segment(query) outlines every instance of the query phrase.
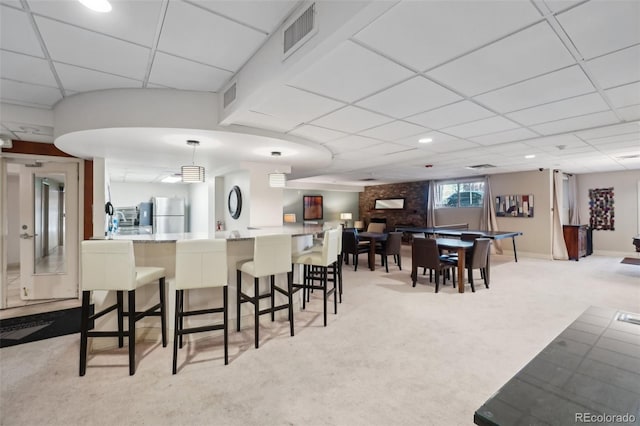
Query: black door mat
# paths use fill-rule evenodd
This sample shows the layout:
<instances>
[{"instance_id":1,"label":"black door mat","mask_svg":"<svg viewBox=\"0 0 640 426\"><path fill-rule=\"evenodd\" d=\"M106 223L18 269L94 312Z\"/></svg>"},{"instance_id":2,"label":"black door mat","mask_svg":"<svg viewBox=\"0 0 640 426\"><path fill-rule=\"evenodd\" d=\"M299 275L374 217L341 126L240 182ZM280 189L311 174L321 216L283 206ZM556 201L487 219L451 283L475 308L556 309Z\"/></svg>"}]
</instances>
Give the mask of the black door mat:
<instances>
[{"instance_id":1,"label":"black door mat","mask_svg":"<svg viewBox=\"0 0 640 426\"><path fill-rule=\"evenodd\" d=\"M640 258L636 258L626 257L621 261L621 263L626 264L639 265L640 267Z\"/></svg>"},{"instance_id":2,"label":"black door mat","mask_svg":"<svg viewBox=\"0 0 640 426\"><path fill-rule=\"evenodd\" d=\"M76 307L67 309L0 320L0 348L71 334L78 333L80 329L81 307Z\"/></svg>"}]
</instances>

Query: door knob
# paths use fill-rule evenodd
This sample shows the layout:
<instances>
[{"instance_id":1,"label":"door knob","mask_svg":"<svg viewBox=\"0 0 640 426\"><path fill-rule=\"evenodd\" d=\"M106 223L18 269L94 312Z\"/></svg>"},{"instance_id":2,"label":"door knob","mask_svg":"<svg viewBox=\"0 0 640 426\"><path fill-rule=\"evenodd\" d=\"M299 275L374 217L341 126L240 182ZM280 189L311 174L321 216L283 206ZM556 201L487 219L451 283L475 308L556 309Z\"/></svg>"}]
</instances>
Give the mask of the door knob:
<instances>
[{"instance_id":1,"label":"door knob","mask_svg":"<svg viewBox=\"0 0 640 426\"><path fill-rule=\"evenodd\" d=\"M32 237L39 235L37 234L32 235L25 232L21 234L20 233L20 238L25 239L29 239L34 238Z\"/></svg>"}]
</instances>

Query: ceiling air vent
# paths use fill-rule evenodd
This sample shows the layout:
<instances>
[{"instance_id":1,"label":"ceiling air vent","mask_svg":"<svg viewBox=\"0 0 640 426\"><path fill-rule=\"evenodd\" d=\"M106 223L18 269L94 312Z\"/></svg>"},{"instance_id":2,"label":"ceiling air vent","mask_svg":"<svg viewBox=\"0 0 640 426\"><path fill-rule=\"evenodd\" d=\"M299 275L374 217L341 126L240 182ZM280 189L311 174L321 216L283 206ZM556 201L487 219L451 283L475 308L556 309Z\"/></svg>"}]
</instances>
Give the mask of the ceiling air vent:
<instances>
[{"instance_id":1,"label":"ceiling air vent","mask_svg":"<svg viewBox=\"0 0 640 426\"><path fill-rule=\"evenodd\" d=\"M632 159L639 158L640 156L640 154L629 154L631 155L626 155L615 157L620 160Z\"/></svg>"},{"instance_id":2,"label":"ceiling air vent","mask_svg":"<svg viewBox=\"0 0 640 426\"><path fill-rule=\"evenodd\" d=\"M359 180L365 182L368 181L374 181L377 179L373 178L364 178L362 179Z\"/></svg>"},{"instance_id":3,"label":"ceiling air vent","mask_svg":"<svg viewBox=\"0 0 640 426\"><path fill-rule=\"evenodd\" d=\"M284 30L283 37L283 49L284 57L287 57L316 33L315 16L315 2L310 7L305 10L299 17Z\"/></svg>"},{"instance_id":4,"label":"ceiling air vent","mask_svg":"<svg viewBox=\"0 0 640 426\"><path fill-rule=\"evenodd\" d=\"M477 170L484 169L493 168L497 167L495 165L487 164L481 164L477 165L469 166L465 167L468 169Z\"/></svg>"},{"instance_id":5,"label":"ceiling air vent","mask_svg":"<svg viewBox=\"0 0 640 426\"><path fill-rule=\"evenodd\" d=\"M236 84L235 82L224 92L223 99L223 107L225 108L230 104L236 99Z\"/></svg>"}]
</instances>

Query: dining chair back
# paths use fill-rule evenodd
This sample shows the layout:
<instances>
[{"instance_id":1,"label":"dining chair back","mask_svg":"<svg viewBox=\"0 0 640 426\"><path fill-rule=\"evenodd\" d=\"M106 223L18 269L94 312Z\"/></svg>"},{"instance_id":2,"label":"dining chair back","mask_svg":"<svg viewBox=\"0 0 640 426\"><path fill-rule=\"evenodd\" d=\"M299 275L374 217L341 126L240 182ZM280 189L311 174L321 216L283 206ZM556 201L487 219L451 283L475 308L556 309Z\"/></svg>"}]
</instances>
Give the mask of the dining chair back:
<instances>
[{"instance_id":1,"label":"dining chair back","mask_svg":"<svg viewBox=\"0 0 640 426\"><path fill-rule=\"evenodd\" d=\"M382 261L386 269L387 274L389 272L388 263L388 256L392 255L394 259L400 270L402 270L401 265L401 252L402 232L390 232L386 240L382 244L380 248L376 250L376 253L381 255Z\"/></svg>"},{"instance_id":2,"label":"dining chair back","mask_svg":"<svg viewBox=\"0 0 640 426\"><path fill-rule=\"evenodd\" d=\"M421 267L429 269L435 272L435 292L439 292L439 276L443 275L443 286L445 283L445 271L450 270L454 287L455 285L455 263L444 256L441 256L435 239L423 238L418 238L413 241L412 248L412 272L411 274L414 288L416 286L417 278L417 268Z\"/></svg>"},{"instance_id":3,"label":"dining chair back","mask_svg":"<svg viewBox=\"0 0 640 426\"><path fill-rule=\"evenodd\" d=\"M469 261L466 265L469 282L473 293L475 289L473 281L473 269L480 269L481 275L484 281L486 288L489 288L489 284L487 270L489 259L489 252L491 241L489 238L476 238L474 242Z\"/></svg>"},{"instance_id":4,"label":"dining chair back","mask_svg":"<svg viewBox=\"0 0 640 426\"><path fill-rule=\"evenodd\" d=\"M349 255L353 256L352 257L352 261L354 266L354 270L357 271L359 260L359 254L369 252L369 247L364 245L359 244L358 236L357 235L357 231L353 230L346 230L342 232L342 248L346 264L349 264Z\"/></svg>"},{"instance_id":5,"label":"dining chair back","mask_svg":"<svg viewBox=\"0 0 640 426\"><path fill-rule=\"evenodd\" d=\"M384 233L386 229L386 224L384 223L369 223L368 227L367 228L367 232L378 233Z\"/></svg>"}]
</instances>

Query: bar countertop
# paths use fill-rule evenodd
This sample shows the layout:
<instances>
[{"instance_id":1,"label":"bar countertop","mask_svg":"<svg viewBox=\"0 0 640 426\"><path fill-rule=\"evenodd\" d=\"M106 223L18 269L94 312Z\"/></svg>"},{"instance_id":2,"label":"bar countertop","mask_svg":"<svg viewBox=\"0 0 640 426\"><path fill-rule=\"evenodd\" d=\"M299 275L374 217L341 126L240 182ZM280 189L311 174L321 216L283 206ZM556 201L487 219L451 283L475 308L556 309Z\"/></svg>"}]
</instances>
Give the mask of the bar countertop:
<instances>
[{"instance_id":1,"label":"bar countertop","mask_svg":"<svg viewBox=\"0 0 640 426\"><path fill-rule=\"evenodd\" d=\"M119 240L130 240L139 243L159 243L174 242L178 240L211 239L242 240L249 240L261 235L287 234L291 234L292 237L317 234L323 231L322 226L316 225L288 225L284 226L265 227L237 230L219 231L211 233L176 233L154 234L126 235L115 234L112 239Z\"/></svg>"}]
</instances>

